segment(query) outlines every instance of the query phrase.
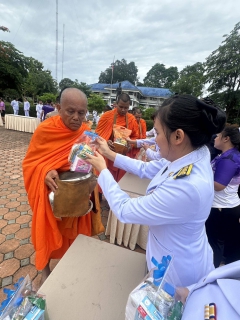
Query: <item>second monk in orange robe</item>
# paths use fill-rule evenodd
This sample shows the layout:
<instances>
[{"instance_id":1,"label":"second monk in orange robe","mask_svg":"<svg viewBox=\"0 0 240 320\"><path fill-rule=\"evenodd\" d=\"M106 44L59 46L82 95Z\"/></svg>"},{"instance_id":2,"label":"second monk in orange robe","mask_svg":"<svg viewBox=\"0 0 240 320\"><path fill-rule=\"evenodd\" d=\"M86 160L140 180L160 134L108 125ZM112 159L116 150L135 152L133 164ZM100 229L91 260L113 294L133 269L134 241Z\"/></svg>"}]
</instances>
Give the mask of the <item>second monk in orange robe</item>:
<instances>
[{"instance_id":1,"label":"second monk in orange robe","mask_svg":"<svg viewBox=\"0 0 240 320\"><path fill-rule=\"evenodd\" d=\"M110 111L105 112L101 117L96 128L95 132L107 141L110 148L114 151L113 140L113 123L125 127L133 131L130 136L130 139L134 140L139 138L139 130L137 122L134 116L128 112L130 104L130 97L127 93L123 93L118 96L116 107ZM113 161L107 160L107 165L114 178L118 182L122 178L126 171L113 167ZM132 152L130 150L127 154L127 156L131 156Z\"/></svg>"}]
</instances>

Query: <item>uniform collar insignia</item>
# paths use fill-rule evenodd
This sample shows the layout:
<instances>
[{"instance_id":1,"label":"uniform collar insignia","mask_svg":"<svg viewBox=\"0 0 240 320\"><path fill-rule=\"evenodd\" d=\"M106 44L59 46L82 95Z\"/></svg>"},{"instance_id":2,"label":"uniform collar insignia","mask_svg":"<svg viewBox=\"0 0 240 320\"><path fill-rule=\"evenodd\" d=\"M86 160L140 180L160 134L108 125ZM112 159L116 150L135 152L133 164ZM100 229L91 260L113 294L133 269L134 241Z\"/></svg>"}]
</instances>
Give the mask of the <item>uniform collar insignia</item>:
<instances>
[{"instance_id":1,"label":"uniform collar insignia","mask_svg":"<svg viewBox=\"0 0 240 320\"><path fill-rule=\"evenodd\" d=\"M182 178L186 176L190 175L193 167L193 164L189 164L191 165L188 165L182 168L177 172L174 174L173 179L177 179Z\"/></svg>"}]
</instances>

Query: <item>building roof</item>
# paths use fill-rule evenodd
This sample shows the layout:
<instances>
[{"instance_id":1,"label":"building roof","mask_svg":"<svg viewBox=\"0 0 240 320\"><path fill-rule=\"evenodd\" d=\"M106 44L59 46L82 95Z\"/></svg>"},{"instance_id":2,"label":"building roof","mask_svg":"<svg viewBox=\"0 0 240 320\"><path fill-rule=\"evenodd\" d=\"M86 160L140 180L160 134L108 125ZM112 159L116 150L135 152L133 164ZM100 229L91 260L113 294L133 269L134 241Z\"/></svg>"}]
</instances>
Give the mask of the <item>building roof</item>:
<instances>
[{"instance_id":1,"label":"building roof","mask_svg":"<svg viewBox=\"0 0 240 320\"><path fill-rule=\"evenodd\" d=\"M161 88L154 88L150 87L136 86L134 85L130 82L126 80L121 82L121 86L124 92L124 90L126 90L138 92L143 96L148 97L169 97L172 93L169 89ZM119 82L112 84L97 83L90 85L92 91L105 93L109 93L109 90L113 89L115 90L119 87Z\"/></svg>"},{"instance_id":2,"label":"building roof","mask_svg":"<svg viewBox=\"0 0 240 320\"><path fill-rule=\"evenodd\" d=\"M158 88L146 87L138 86L139 92L140 90L143 96L160 97L168 97L173 93L168 89L162 88Z\"/></svg>"},{"instance_id":3,"label":"building roof","mask_svg":"<svg viewBox=\"0 0 240 320\"><path fill-rule=\"evenodd\" d=\"M106 90L105 91L105 87L110 86L109 84L99 83L94 83L96 84L91 84L90 86L92 91L96 91L94 92L98 91L103 93L107 93L110 91Z\"/></svg>"},{"instance_id":4,"label":"building roof","mask_svg":"<svg viewBox=\"0 0 240 320\"><path fill-rule=\"evenodd\" d=\"M123 90L139 91L138 87L134 85L130 82L126 80L127 81L123 81L112 84L112 89L117 89L119 85L120 82L121 84L121 86ZM107 85L107 87L105 89L111 90L111 85Z\"/></svg>"}]
</instances>

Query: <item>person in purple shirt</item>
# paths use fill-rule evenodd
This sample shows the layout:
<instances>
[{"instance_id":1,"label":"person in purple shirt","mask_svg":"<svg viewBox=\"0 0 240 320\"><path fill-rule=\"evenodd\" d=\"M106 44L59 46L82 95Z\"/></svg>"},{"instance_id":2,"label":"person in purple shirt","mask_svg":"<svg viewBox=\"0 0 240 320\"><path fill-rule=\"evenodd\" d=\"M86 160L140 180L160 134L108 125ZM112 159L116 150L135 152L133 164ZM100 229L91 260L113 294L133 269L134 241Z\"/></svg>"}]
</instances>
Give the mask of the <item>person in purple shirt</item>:
<instances>
[{"instance_id":1,"label":"person in purple shirt","mask_svg":"<svg viewBox=\"0 0 240 320\"><path fill-rule=\"evenodd\" d=\"M235 261L240 260L240 200L238 194L238 187L240 183L240 135L239 128L235 125L227 125L223 130L215 139L214 147L218 149L222 152L220 155L213 159L211 163L214 174L214 190L215 188L214 198L211 211L208 219L206 222L206 230L209 242L214 252L214 264L217 268L223 260L227 264Z\"/></svg>"},{"instance_id":2,"label":"person in purple shirt","mask_svg":"<svg viewBox=\"0 0 240 320\"><path fill-rule=\"evenodd\" d=\"M45 105L43 105L42 110L41 116L40 119L45 120L46 114L50 112L54 111L54 109L51 105L51 100L47 100L47 104Z\"/></svg>"},{"instance_id":3,"label":"person in purple shirt","mask_svg":"<svg viewBox=\"0 0 240 320\"><path fill-rule=\"evenodd\" d=\"M2 98L0 98L0 114L2 115L0 115L2 118L3 124L5 124L5 104Z\"/></svg>"}]
</instances>

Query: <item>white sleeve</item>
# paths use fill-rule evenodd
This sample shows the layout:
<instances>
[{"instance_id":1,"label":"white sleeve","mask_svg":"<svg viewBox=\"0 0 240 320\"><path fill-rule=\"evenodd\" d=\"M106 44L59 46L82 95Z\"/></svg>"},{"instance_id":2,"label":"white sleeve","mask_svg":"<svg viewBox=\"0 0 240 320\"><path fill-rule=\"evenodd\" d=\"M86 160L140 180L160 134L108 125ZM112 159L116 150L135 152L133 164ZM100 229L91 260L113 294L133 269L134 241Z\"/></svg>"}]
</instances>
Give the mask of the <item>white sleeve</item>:
<instances>
[{"instance_id":1,"label":"white sleeve","mask_svg":"<svg viewBox=\"0 0 240 320\"><path fill-rule=\"evenodd\" d=\"M157 160L161 159L161 156L159 151L155 151L150 149L149 147L146 151L147 158L150 160Z\"/></svg>"},{"instance_id":2,"label":"white sleeve","mask_svg":"<svg viewBox=\"0 0 240 320\"><path fill-rule=\"evenodd\" d=\"M195 186L196 185L190 184L191 192L186 192L189 188L189 183L188 179L184 179L174 180L171 178L165 181L154 189L150 194L136 198L130 198L128 194L121 190L119 186L112 176L108 169L103 169L99 176L98 182L101 187L110 207L119 220L124 223L133 223L145 225L159 225L172 224L187 223L199 211L201 200L198 191ZM186 208L193 208L193 210L186 210Z\"/></svg>"},{"instance_id":3,"label":"white sleeve","mask_svg":"<svg viewBox=\"0 0 240 320\"><path fill-rule=\"evenodd\" d=\"M165 165L169 163L166 159L161 159L157 161L145 162L127 157L119 154L117 154L114 162L114 166L118 168L122 169L128 172L136 175L140 177L141 178L145 178L152 179Z\"/></svg>"},{"instance_id":4,"label":"white sleeve","mask_svg":"<svg viewBox=\"0 0 240 320\"><path fill-rule=\"evenodd\" d=\"M155 130L153 127L151 130L146 132L146 136L153 136L155 134Z\"/></svg>"},{"instance_id":5,"label":"white sleeve","mask_svg":"<svg viewBox=\"0 0 240 320\"><path fill-rule=\"evenodd\" d=\"M156 144L155 137L151 137L153 138L143 139L139 139L135 140L137 141L137 148L143 147L142 146L142 144L145 143L151 145L152 145Z\"/></svg>"}]
</instances>

